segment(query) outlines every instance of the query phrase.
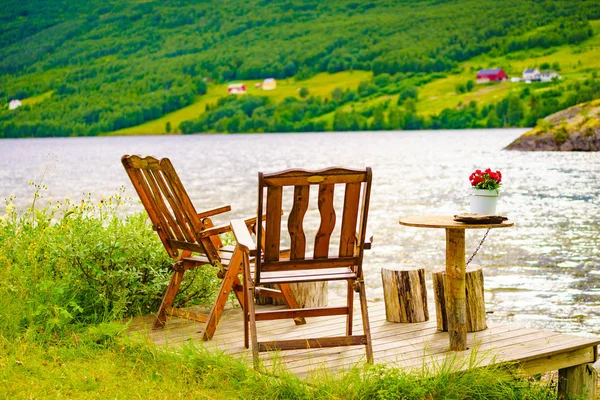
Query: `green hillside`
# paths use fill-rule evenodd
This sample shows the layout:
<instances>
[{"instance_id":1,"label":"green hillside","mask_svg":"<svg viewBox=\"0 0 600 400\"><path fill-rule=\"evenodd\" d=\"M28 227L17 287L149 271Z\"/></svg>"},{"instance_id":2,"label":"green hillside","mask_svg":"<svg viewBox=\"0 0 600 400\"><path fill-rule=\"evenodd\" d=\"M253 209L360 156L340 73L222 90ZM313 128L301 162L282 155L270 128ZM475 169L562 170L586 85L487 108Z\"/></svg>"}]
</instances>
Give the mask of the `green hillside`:
<instances>
[{"instance_id":1,"label":"green hillside","mask_svg":"<svg viewBox=\"0 0 600 400\"><path fill-rule=\"evenodd\" d=\"M596 0L493 1L395 0L352 1L274 0L257 1L227 0L219 2L103 0L38 2L31 0L8 0L0 12L0 102L7 104L12 99L26 100L18 110L0 109L0 137L24 137L181 132L248 132L320 130L453 128L483 126L523 126L574 102L600 97L597 78L600 5ZM502 67L512 76L532 66L558 68L564 80L549 84L490 84L475 87L471 82L478 68ZM246 96L225 96L227 83L244 81L250 89ZM276 91L254 90L254 84L269 76L279 80Z\"/></svg>"}]
</instances>

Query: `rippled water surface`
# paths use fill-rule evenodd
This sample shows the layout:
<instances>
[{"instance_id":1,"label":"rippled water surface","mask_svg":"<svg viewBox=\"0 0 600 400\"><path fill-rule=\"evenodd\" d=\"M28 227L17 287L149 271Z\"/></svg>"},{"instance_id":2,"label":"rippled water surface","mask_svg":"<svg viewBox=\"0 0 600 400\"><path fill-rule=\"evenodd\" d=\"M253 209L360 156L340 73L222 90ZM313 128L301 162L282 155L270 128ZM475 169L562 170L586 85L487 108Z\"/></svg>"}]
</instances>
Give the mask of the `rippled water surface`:
<instances>
[{"instance_id":1,"label":"rippled water surface","mask_svg":"<svg viewBox=\"0 0 600 400\"><path fill-rule=\"evenodd\" d=\"M488 167L502 171L504 183L497 211L517 223L513 228L492 230L474 262L484 266L487 310L491 321L508 321L518 325L600 336L600 153L507 152L501 150L524 130L468 130L452 131L240 135L216 135L0 140L0 198L17 195L17 204L25 205L32 200L32 189L28 181L42 182L49 187L44 199L78 199L91 192L93 198L111 195L123 184L129 196L135 196L119 160L124 153L170 157L198 209L230 203L236 216L252 215L256 206L257 171L271 172L296 167L312 169L335 165L360 168L370 165L374 173L369 226L375 236L375 244L364 260L369 296L378 301L382 297L380 270L382 266L409 263L424 265L428 271L445 264L445 238L443 230L410 228L398 225L399 217L411 215L468 213L468 177L474 169ZM477 246L484 231L467 231L467 255Z\"/></svg>"}]
</instances>

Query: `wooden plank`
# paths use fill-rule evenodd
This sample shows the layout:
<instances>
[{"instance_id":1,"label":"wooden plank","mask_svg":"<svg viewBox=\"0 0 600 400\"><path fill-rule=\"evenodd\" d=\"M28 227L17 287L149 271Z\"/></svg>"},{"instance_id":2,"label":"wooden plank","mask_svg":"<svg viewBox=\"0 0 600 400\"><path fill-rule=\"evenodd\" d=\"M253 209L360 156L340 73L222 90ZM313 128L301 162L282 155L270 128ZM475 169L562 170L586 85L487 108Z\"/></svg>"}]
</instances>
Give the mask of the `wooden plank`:
<instances>
[{"instance_id":1,"label":"wooden plank","mask_svg":"<svg viewBox=\"0 0 600 400\"><path fill-rule=\"evenodd\" d=\"M269 187L267 190L266 221L265 234L265 239L264 258L265 262L279 260L280 244L281 217L282 201L282 187ZM264 269L262 265L260 269Z\"/></svg>"},{"instance_id":2,"label":"wooden plank","mask_svg":"<svg viewBox=\"0 0 600 400\"><path fill-rule=\"evenodd\" d=\"M195 233L197 230L194 224L195 221L190 220L190 215L192 213L196 215L195 209L190 213L190 210L186 210L180 199L176 194L172 192L173 184L165 178L165 174L160 171L156 171L152 177L155 183L158 187L163 197L168 203L172 213L175 217L177 222L177 228L184 233L185 240L193 243L196 242Z\"/></svg>"},{"instance_id":3,"label":"wooden plank","mask_svg":"<svg viewBox=\"0 0 600 400\"><path fill-rule=\"evenodd\" d=\"M294 191L294 200L288 221L288 229L291 241L290 254L290 258L293 260L299 260L304 259L306 248L306 238L303 226L304 217L308 208L310 188L307 184L303 186L295 186Z\"/></svg>"},{"instance_id":4,"label":"wooden plank","mask_svg":"<svg viewBox=\"0 0 600 400\"><path fill-rule=\"evenodd\" d=\"M265 284L294 283L308 282L325 281L335 281L352 279L356 279L356 274L352 272L342 272L337 273L325 274L317 275L319 274L305 275L303 276L299 275L279 276L269 277L265 277L263 273L263 278L261 278L261 282Z\"/></svg>"},{"instance_id":5,"label":"wooden plank","mask_svg":"<svg viewBox=\"0 0 600 400\"><path fill-rule=\"evenodd\" d=\"M521 370L522 375L527 376L533 375L544 372L557 370L570 367L587 363L591 363L595 361L594 356L594 346L588 346L582 348L566 351L562 350L562 351L552 355L539 358L535 358L525 361L520 362Z\"/></svg>"},{"instance_id":6,"label":"wooden plank","mask_svg":"<svg viewBox=\"0 0 600 400\"><path fill-rule=\"evenodd\" d=\"M568 399L576 399L597 400L598 372L592 363L586 363L588 364L577 365L572 367L561 369L559 371L558 393L561 400Z\"/></svg>"},{"instance_id":7,"label":"wooden plank","mask_svg":"<svg viewBox=\"0 0 600 400\"><path fill-rule=\"evenodd\" d=\"M256 321L283 319L287 319L299 317L318 317L338 315L348 315L348 307L324 307L322 308L307 308L291 310L289 309L285 309L273 311L256 311Z\"/></svg>"},{"instance_id":8,"label":"wooden plank","mask_svg":"<svg viewBox=\"0 0 600 400\"><path fill-rule=\"evenodd\" d=\"M345 346L360 345L364 345L366 341L365 335L360 336L338 337L332 337L314 338L294 340L287 340L264 342L259 342L259 351L287 350L298 349L306 349Z\"/></svg>"},{"instance_id":9,"label":"wooden plank","mask_svg":"<svg viewBox=\"0 0 600 400\"><path fill-rule=\"evenodd\" d=\"M145 179L148 195L152 198L152 207L156 210L161 222L160 228L166 230L168 235L170 231L172 237L181 241L189 241L189 230L187 233L185 226L181 226L181 221L177 220L177 218L167 206L161 190L154 177L154 173L160 173L160 171L153 171L141 170L142 173Z\"/></svg>"},{"instance_id":10,"label":"wooden plank","mask_svg":"<svg viewBox=\"0 0 600 400\"><path fill-rule=\"evenodd\" d=\"M163 158L160 162L162 168L167 182L171 191L181 205L181 209L186 213L187 220L190 221L192 230L196 233L204 228L196 210L189 197L171 162L168 158Z\"/></svg>"},{"instance_id":11,"label":"wooden plank","mask_svg":"<svg viewBox=\"0 0 600 400\"><path fill-rule=\"evenodd\" d=\"M400 224L406 226L426 228L436 228L459 229L476 229L499 228L505 228L514 226L513 222L507 220L497 224L470 224L454 221L452 216L444 215L446 216L414 216L404 217L400 220Z\"/></svg>"},{"instance_id":12,"label":"wooden plank","mask_svg":"<svg viewBox=\"0 0 600 400\"><path fill-rule=\"evenodd\" d=\"M263 261L261 268L263 272L276 271L293 271L297 269L305 270L306 269L322 269L339 268L355 266L358 261L358 257L339 257L341 258L318 259L308 258L300 260L286 260L284 259L274 262Z\"/></svg>"},{"instance_id":13,"label":"wooden plank","mask_svg":"<svg viewBox=\"0 0 600 400\"><path fill-rule=\"evenodd\" d=\"M330 239L333 231L335 227L336 217L333 200L335 186L332 184L319 184L318 201L318 207L321 219L319 228L316 234L314 249L314 259L328 258Z\"/></svg>"},{"instance_id":14,"label":"wooden plank","mask_svg":"<svg viewBox=\"0 0 600 400\"><path fill-rule=\"evenodd\" d=\"M263 174L264 186L300 186L310 184L320 183L325 185L343 183L357 183L366 181L366 170L348 170L344 171L340 170L328 169L330 170L312 171L306 171L302 170L288 171L272 174Z\"/></svg>"},{"instance_id":15,"label":"wooden plank","mask_svg":"<svg viewBox=\"0 0 600 400\"><path fill-rule=\"evenodd\" d=\"M356 232L360 199L361 183L355 183L351 184L347 184L345 190L341 230L339 249L339 257L354 255L356 244Z\"/></svg>"},{"instance_id":16,"label":"wooden plank","mask_svg":"<svg viewBox=\"0 0 600 400\"><path fill-rule=\"evenodd\" d=\"M174 308L172 307L167 307L166 310L167 315L173 315L178 317L187 319L192 320L198 322L206 322L208 319L208 315L196 313L185 309Z\"/></svg>"},{"instance_id":17,"label":"wooden plank","mask_svg":"<svg viewBox=\"0 0 600 400\"><path fill-rule=\"evenodd\" d=\"M377 363L396 363L400 367L408 369L420 369L424 363L440 363L455 360L456 365L467 368L473 351L480 355L476 357L481 367L490 363L521 361L525 373L536 373L551 369L584 363L594 356L593 347L600 343L600 339L570 336L557 333L490 323L488 330L467 334L469 350L457 353L448 351L448 333L437 332L435 320L413 324L398 324L386 322L383 302L371 303L370 316L374 358ZM292 373L303 376L320 367L327 367L333 371L365 361L364 348L358 347L332 348L285 351L272 356L279 360L272 360L270 353L261 357L267 366L276 361L286 365ZM308 322L306 326L296 326L289 320L260 321L257 326L265 342L281 339L301 341L315 332L328 336L344 334L345 316L333 316L326 318L307 318ZM131 323L130 331L147 335L158 344L178 345L186 343L191 339L199 341L198 324L187 320L177 319L170 320L166 329L161 331L149 331L149 324L153 321L151 316ZM223 311L222 320L213 341L203 344L209 348L219 349L237 357L247 357L250 351L243 347L241 310L229 308ZM361 331L361 321L357 320L352 326ZM264 310L270 307L259 307ZM334 303L340 299L332 299Z\"/></svg>"}]
</instances>

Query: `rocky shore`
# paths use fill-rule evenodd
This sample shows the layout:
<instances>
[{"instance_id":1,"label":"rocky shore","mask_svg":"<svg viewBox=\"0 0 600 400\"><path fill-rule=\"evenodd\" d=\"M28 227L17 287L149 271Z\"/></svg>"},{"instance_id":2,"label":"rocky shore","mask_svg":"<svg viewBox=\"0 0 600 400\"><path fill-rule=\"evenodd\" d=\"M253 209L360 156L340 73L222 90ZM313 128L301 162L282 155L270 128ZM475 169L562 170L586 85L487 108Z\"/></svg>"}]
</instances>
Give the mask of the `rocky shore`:
<instances>
[{"instance_id":1,"label":"rocky shore","mask_svg":"<svg viewBox=\"0 0 600 400\"><path fill-rule=\"evenodd\" d=\"M536 127L524 134L506 147L507 150L533 151L600 151L600 99L577 105L551 115L540 121Z\"/></svg>"}]
</instances>

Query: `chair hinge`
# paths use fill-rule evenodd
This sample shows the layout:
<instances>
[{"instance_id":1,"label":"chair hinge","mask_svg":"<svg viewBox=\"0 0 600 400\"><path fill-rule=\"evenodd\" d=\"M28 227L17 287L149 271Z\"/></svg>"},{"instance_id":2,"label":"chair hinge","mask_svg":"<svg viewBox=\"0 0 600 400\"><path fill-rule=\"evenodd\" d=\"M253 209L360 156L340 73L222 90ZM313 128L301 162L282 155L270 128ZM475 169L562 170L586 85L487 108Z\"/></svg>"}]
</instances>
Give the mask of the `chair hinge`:
<instances>
[{"instance_id":1,"label":"chair hinge","mask_svg":"<svg viewBox=\"0 0 600 400\"><path fill-rule=\"evenodd\" d=\"M180 272L185 270L183 264L184 264L183 261L178 261L174 263L173 264L173 270L179 272Z\"/></svg>"},{"instance_id":2,"label":"chair hinge","mask_svg":"<svg viewBox=\"0 0 600 400\"><path fill-rule=\"evenodd\" d=\"M212 261L212 265L221 271L225 272L226 270L226 268L224 267L219 259L215 259Z\"/></svg>"},{"instance_id":3,"label":"chair hinge","mask_svg":"<svg viewBox=\"0 0 600 400\"><path fill-rule=\"evenodd\" d=\"M354 283L354 291L358 293L360 292L360 287L364 282L364 280L356 280Z\"/></svg>"}]
</instances>

